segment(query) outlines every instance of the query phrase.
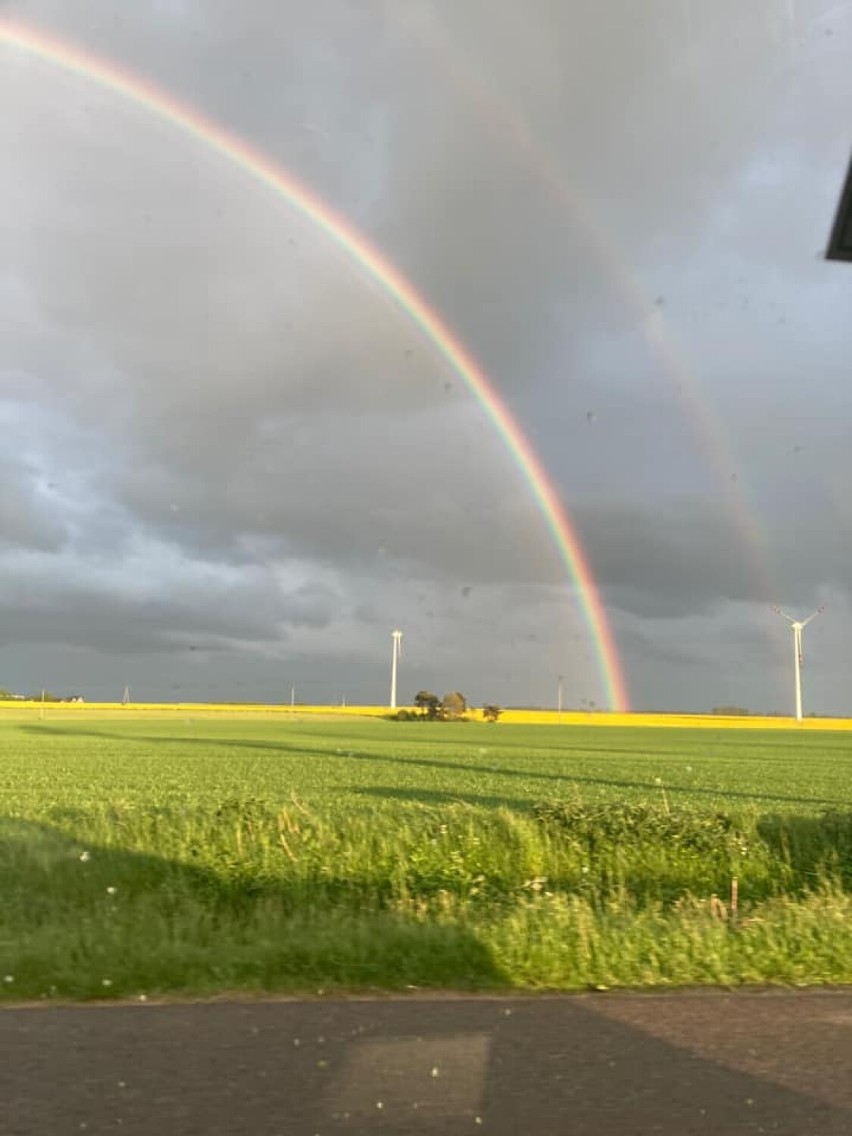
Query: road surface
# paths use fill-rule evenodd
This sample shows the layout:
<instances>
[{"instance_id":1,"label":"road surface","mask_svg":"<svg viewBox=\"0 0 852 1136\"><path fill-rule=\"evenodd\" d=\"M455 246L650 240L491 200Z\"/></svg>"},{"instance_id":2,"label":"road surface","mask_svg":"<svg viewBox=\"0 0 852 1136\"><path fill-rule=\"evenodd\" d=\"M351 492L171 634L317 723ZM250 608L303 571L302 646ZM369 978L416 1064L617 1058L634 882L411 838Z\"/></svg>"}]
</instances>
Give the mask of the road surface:
<instances>
[{"instance_id":1,"label":"road surface","mask_svg":"<svg viewBox=\"0 0 852 1136\"><path fill-rule=\"evenodd\" d=\"M636 1136L647 1133L676 1136L774 1133L778 1136L848 1136L852 1131L852 991L540 997L429 997L75 1006L11 1007L0 1011L0 1132L5 1136L327 1136L339 1133L449 1134L480 1133L496 1136Z\"/></svg>"}]
</instances>

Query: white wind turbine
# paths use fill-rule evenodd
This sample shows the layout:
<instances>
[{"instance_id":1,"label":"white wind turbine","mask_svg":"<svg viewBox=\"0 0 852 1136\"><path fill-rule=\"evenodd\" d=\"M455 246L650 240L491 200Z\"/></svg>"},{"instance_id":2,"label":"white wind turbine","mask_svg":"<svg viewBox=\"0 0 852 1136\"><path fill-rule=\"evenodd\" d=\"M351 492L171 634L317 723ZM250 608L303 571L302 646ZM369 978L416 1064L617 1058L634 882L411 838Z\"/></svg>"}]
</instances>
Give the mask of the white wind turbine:
<instances>
[{"instance_id":1,"label":"white wind turbine","mask_svg":"<svg viewBox=\"0 0 852 1136\"><path fill-rule=\"evenodd\" d=\"M391 685L390 698L390 705L392 709L396 709L397 703L397 676L398 662L401 655L401 643L403 632L395 629L392 633L392 639L393 643L392 652Z\"/></svg>"},{"instance_id":2,"label":"white wind turbine","mask_svg":"<svg viewBox=\"0 0 852 1136\"><path fill-rule=\"evenodd\" d=\"M803 660L802 635L803 628L826 609L822 606L804 620L798 621L775 605L773 610L787 620L791 625L793 633L794 653L796 720L802 721L802 713L801 670Z\"/></svg>"}]
</instances>

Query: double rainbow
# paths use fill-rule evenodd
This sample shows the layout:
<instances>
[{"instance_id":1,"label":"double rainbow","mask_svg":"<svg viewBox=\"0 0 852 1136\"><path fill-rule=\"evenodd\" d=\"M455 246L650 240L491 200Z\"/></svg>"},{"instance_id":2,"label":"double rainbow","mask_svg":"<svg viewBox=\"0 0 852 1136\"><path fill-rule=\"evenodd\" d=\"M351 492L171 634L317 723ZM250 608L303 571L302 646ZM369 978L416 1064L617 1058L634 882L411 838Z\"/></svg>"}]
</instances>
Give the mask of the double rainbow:
<instances>
[{"instance_id":1,"label":"double rainbow","mask_svg":"<svg viewBox=\"0 0 852 1136\"><path fill-rule=\"evenodd\" d=\"M615 642L598 589L577 535L538 457L491 381L452 330L403 275L360 232L284 169L251 145L146 80L84 50L16 22L0 19L0 43L28 54L108 90L140 106L200 142L274 192L309 219L384 288L466 384L498 432L534 498L575 587L594 648L605 701L615 712L629 709L628 693Z\"/></svg>"}]
</instances>

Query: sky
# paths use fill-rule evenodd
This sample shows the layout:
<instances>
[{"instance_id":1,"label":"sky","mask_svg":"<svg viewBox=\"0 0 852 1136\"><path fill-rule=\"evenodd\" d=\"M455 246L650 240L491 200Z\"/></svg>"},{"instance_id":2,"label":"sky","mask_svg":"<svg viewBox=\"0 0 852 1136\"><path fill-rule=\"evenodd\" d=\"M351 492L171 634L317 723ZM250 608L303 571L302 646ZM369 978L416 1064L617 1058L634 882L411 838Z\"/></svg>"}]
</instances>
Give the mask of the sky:
<instances>
[{"instance_id":1,"label":"sky","mask_svg":"<svg viewBox=\"0 0 852 1136\"><path fill-rule=\"evenodd\" d=\"M607 696L577 580L568 573L528 482L475 394L386 289L302 212L198 140L127 99L2 41L3 20L75 45L197 109L298 179L388 259L475 357L545 469L596 580L634 709L699 711L733 703L756 712L792 712L792 640L773 603L799 616L827 608L805 633L805 712L852 714L852 449L849 445L852 267L823 259L852 144L852 4L818 0L538 0L240 0L0 0L0 687L118 700L128 684L136 701L275 701L387 703L392 628L404 630L399 697L461 689L473 704L554 705L561 675L566 706L606 706Z\"/></svg>"}]
</instances>

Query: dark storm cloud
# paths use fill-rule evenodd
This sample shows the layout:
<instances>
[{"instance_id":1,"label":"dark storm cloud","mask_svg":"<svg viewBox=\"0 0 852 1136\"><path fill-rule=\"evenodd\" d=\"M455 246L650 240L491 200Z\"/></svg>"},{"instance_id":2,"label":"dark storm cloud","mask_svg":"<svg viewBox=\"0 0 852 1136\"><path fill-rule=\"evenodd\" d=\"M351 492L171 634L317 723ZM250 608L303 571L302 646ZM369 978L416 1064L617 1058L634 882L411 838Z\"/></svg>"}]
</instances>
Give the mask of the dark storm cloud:
<instances>
[{"instance_id":1,"label":"dark storm cloud","mask_svg":"<svg viewBox=\"0 0 852 1136\"><path fill-rule=\"evenodd\" d=\"M7 457L0 457L0 541L0 550L7 548L58 552L68 540L68 532L60 517L54 515L49 502L42 500L33 485L33 471Z\"/></svg>"},{"instance_id":2,"label":"dark storm cloud","mask_svg":"<svg viewBox=\"0 0 852 1136\"><path fill-rule=\"evenodd\" d=\"M675 619L702 612L707 613L725 601L759 600L753 569L742 546L742 535L719 507L701 497L668 501L589 505L574 512L596 577L612 603L642 617L653 619Z\"/></svg>"},{"instance_id":3,"label":"dark storm cloud","mask_svg":"<svg viewBox=\"0 0 852 1136\"><path fill-rule=\"evenodd\" d=\"M646 619L671 621L715 613L726 604L759 604L762 610L779 601L796 606L817 605L823 592L852 596L852 581L845 566L852 554L852 530L846 525L838 527L824 501L816 499L803 508L794 530L781 522L755 534L743 528L742 520L711 497L681 496L653 502L632 501L584 503L574 512L595 576L613 606ZM774 561L762 554L761 546L773 549Z\"/></svg>"},{"instance_id":4,"label":"dark storm cloud","mask_svg":"<svg viewBox=\"0 0 852 1136\"><path fill-rule=\"evenodd\" d=\"M848 142L841 127L852 93L844 48L850 8L833 4L643 4L458 4L160 0L149 5L31 0L2 8L148 77L260 147L366 232L449 319L523 423L572 515L611 610L629 674L648 705L687 705L704 695L707 674L737 670L736 628L754 635L759 660L768 580L781 602L805 605L828 593L836 600L838 644L845 624L852 460L841 425L848 417L848 276L816 262ZM383 623L400 620L436 663L417 672L425 684L479 682L489 697L535 701L570 664L584 697L596 697L588 636L534 505L491 427L438 353L377 286L298 213L194 142L94 86L18 56L0 75L2 178L0 185L0 393L14 408L0 497L0 566L12 597L30 586L32 619L7 612L12 636L117 650L182 650L189 640L311 658L336 689L344 656L385 682ZM747 487L756 536L749 551L720 481L737 475ZM825 642L826 690L841 691L842 650ZM674 343L696 392L690 408L678 394ZM750 676L756 698L771 704L769 680Z\"/></svg>"},{"instance_id":5,"label":"dark storm cloud","mask_svg":"<svg viewBox=\"0 0 852 1136\"><path fill-rule=\"evenodd\" d=\"M266 571L255 572L225 580L200 566L182 570L176 578L169 572L155 589L133 578L135 565L126 565L125 573L102 573L99 579L86 580L83 572L64 577L70 566L29 560L22 562L7 561L0 566L0 611L4 644L46 643L98 649L115 654L176 650L217 650L232 646L283 642L292 628L321 628L327 626L339 611L339 596L326 583L303 584L291 589L282 588Z\"/></svg>"}]
</instances>

